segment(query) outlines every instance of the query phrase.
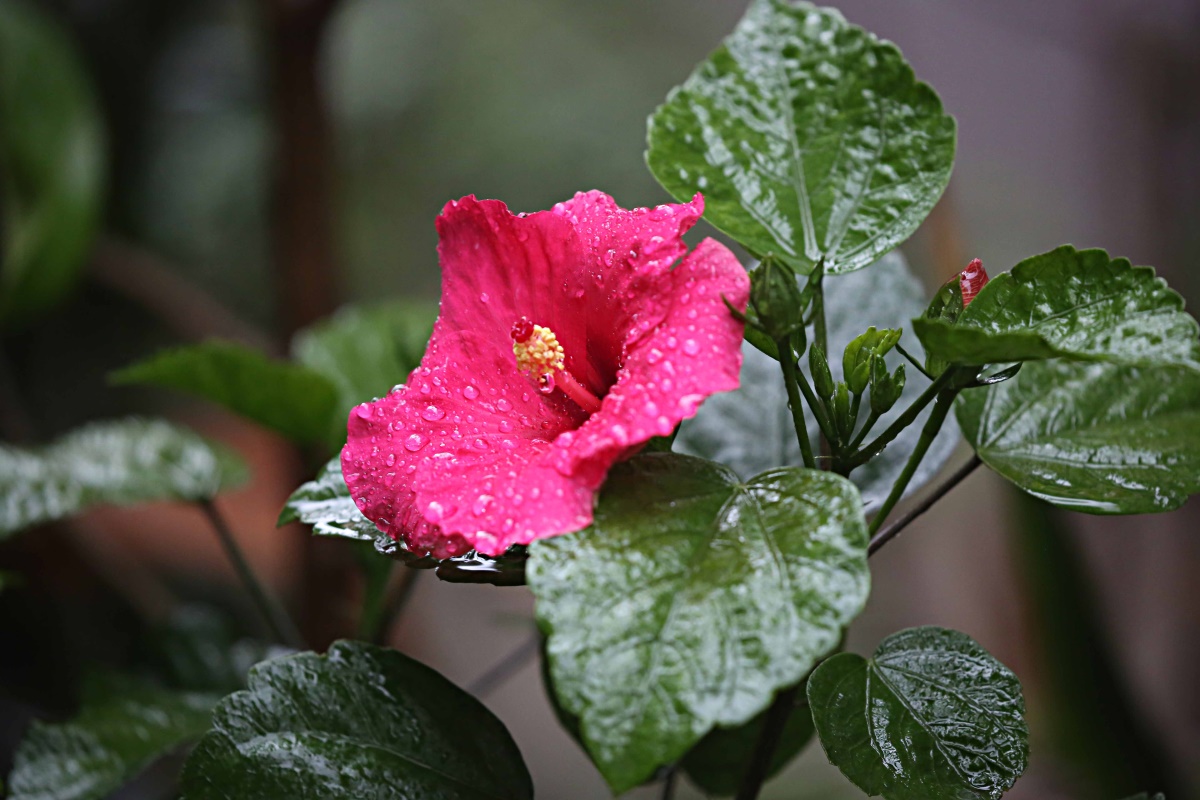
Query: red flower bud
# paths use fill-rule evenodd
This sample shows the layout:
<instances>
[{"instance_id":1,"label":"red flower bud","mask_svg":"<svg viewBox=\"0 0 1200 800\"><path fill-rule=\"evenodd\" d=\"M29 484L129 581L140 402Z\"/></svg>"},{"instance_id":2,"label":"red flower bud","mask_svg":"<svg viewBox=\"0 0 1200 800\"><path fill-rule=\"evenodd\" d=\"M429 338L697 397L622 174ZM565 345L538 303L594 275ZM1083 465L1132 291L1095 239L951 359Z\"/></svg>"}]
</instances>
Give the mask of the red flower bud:
<instances>
[{"instance_id":1,"label":"red flower bud","mask_svg":"<svg viewBox=\"0 0 1200 800\"><path fill-rule=\"evenodd\" d=\"M989 278L980 259L976 258L969 263L966 269L959 274L959 280L963 301L964 308L971 302L978 293L988 282Z\"/></svg>"}]
</instances>

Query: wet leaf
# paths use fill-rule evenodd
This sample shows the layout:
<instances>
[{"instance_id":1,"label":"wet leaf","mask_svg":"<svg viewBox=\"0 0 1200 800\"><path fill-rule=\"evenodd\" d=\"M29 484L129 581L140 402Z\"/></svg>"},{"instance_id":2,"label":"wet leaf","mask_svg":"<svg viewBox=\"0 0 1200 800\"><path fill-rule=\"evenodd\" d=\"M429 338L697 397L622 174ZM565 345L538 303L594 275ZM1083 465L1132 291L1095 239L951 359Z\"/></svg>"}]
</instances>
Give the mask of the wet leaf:
<instances>
[{"instance_id":1,"label":"wet leaf","mask_svg":"<svg viewBox=\"0 0 1200 800\"><path fill-rule=\"evenodd\" d=\"M111 381L117 384L147 384L184 391L211 401L300 443L326 442L332 421L337 411L337 392L329 380L305 367L270 359L254 349L228 342L210 341L200 344L167 350L112 374Z\"/></svg>"},{"instance_id":2,"label":"wet leaf","mask_svg":"<svg viewBox=\"0 0 1200 800\"><path fill-rule=\"evenodd\" d=\"M1102 249L1077 250L1068 245L1018 263L1010 272L993 277L953 324L939 319L913 319L913 329L931 355L948 363L978 365L1060 357L1140 366L1181 365L1200 366L1200 346L1196 321L1184 311L1184 300L1148 267L1133 267L1126 258L1111 259Z\"/></svg>"},{"instance_id":3,"label":"wet leaf","mask_svg":"<svg viewBox=\"0 0 1200 800\"><path fill-rule=\"evenodd\" d=\"M691 781L708 795L732 796L736 793L759 741L766 714L765 710L745 724L731 728L715 728L703 737L698 743L680 762L680 766ZM806 696L802 693L797 696L797 704L789 717L778 745L772 757L767 777L772 777L785 767L810 741L815 731Z\"/></svg>"},{"instance_id":4,"label":"wet leaf","mask_svg":"<svg viewBox=\"0 0 1200 800\"><path fill-rule=\"evenodd\" d=\"M34 722L16 751L8 788L10 800L88 800L104 798L141 772L151 762L200 737L209 727L211 712L220 697L216 694L184 692L159 688L123 677L108 676L92 679L86 687L84 701L79 715L69 722L54 724Z\"/></svg>"},{"instance_id":5,"label":"wet leaf","mask_svg":"<svg viewBox=\"0 0 1200 800\"><path fill-rule=\"evenodd\" d=\"M693 419L684 421L674 444L677 451L715 460L733 468L739 475L748 476L777 466L800 466L802 462L778 362L748 345L744 345L740 389L708 398ZM841 354L845 345L872 325L881 328L902 328L925 307L927 300L923 286L911 272L899 251L893 251L868 270L824 279L831 370L835 381L843 379ZM915 445L927 411L878 456L851 474L851 479L859 487L867 512L881 505ZM910 494L936 476L960 440L956 424L949 419L914 475L906 493ZM874 426L875 434L885 429L930 383L917 370L910 370L901 400ZM816 451L819 426L805 404L807 427ZM891 371L904 361L894 350L884 358ZM910 335L902 338L900 344L917 349ZM802 358L801 368L808 373L808 358ZM865 410L858 421L865 422Z\"/></svg>"},{"instance_id":6,"label":"wet leaf","mask_svg":"<svg viewBox=\"0 0 1200 800\"><path fill-rule=\"evenodd\" d=\"M902 631L885 639L870 660L848 652L831 657L817 668L808 681L808 696L820 740L830 761L864 792L891 800L995 800L1011 787L1027 766L1028 736L1020 683L1012 673L965 634L941 628L923 627Z\"/></svg>"},{"instance_id":7,"label":"wet leaf","mask_svg":"<svg viewBox=\"0 0 1200 800\"><path fill-rule=\"evenodd\" d=\"M0 324L18 323L30 319L59 300L75 283L99 223L105 180L105 140L97 101L70 40L28 2L0 2L0 194L5 199L0 205Z\"/></svg>"},{"instance_id":8,"label":"wet leaf","mask_svg":"<svg viewBox=\"0 0 1200 800\"><path fill-rule=\"evenodd\" d=\"M334 457L322 468L316 479L300 486L288 499L276 524L281 525L296 521L312 526L314 535L337 536L363 541L390 540L386 535L379 531L373 523L362 515L350 495L349 490L343 478L340 457Z\"/></svg>"},{"instance_id":9,"label":"wet leaf","mask_svg":"<svg viewBox=\"0 0 1200 800\"><path fill-rule=\"evenodd\" d=\"M931 87L917 81L897 47L850 23L836 11L782 0L755 0L735 31L654 113L649 124L647 162L653 174L672 195L682 200L700 191L706 198L706 219L760 257L773 253L804 275L824 256L827 273L847 272L868 266L910 236L928 214L948 183L954 157L955 125Z\"/></svg>"},{"instance_id":10,"label":"wet leaf","mask_svg":"<svg viewBox=\"0 0 1200 800\"><path fill-rule=\"evenodd\" d=\"M532 798L532 784L517 747L501 723L484 706L432 670L395 651L356 642L336 642L325 656L306 653L275 659L251 670L249 688L223 699L214 713L212 730L200 741L185 765L182 783L184 800L315 800L333 797L420 798L424 800L467 800Z\"/></svg>"},{"instance_id":11,"label":"wet leaf","mask_svg":"<svg viewBox=\"0 0 1200 800\"><path fill-rule=\"evenodd\" d=\"M991 387L964 391L957 402L956 411L966 437L986 464L1027 492L1056 505L1078 511L1107 514L1133 514L1165 511L1180 507L1190 495L1200 492L1200 370L1169 367L1146 369L1113 365L1052 360L1025 364L1015 378Z\"/></svg>"},{"instance_id":12,"label":"wet leaf","mask_svg":"<svg viewBox=\"0 0 1200 800\"><path fill-rule=\"evenodd\" d=\"M161 420L128 418L119 420L92 423L62 437L48 447L36 450L0 445L0 538L32 525L67 517L92 505L107 504L126 505L158 500L196 500L214 497L220 489L240 482L245 476L245 468L231 452L207 442L190 431Z\"/></svg>"},{"instance_id":13,"label":"wet leaf","mask_svg":"<svg viewBox=\"0 0 1200 800\"><path fill-rule=\"evenodd\" d=\"M860 612L869 590L865 523L857 490L842 477L814 470L782 468L741 483L731 471L702 459L664 453L642 455L613 469L601 493L593 527L579 533L540 540L531 545L527 577L536 599L539 623L548 637L547 650L555 692L565 712L579 717L585 746L614 792L626 791L650 777L659 766L675 762L715 726L738 726L766 709L776 691L799 682L818 660L837 645L844 626Z\"/></svg>"},{"instance_id":14,"label":"wet leaf","mask_svg":"<svg viewBox=\"0 0 1200 800\"><path fill-rule=\"evenodd\" d=\"M189 691L211 692L222 695L245 687L248 672L256 663L289 653L290 649L238 635L229 618L209 606L189 604L176 609L166 623L152 633L147 644L148 662L169 686Z\"/></svg>"}]
</instances>

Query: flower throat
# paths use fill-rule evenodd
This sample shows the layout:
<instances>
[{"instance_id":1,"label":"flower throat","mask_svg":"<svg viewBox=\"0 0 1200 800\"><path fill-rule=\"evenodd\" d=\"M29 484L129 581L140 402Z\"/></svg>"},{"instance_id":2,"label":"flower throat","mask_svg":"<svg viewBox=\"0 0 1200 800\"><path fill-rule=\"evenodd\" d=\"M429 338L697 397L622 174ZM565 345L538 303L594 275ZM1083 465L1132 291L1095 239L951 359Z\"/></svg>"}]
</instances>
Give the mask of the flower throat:
<instances>
[{"instance_id":1,"label":"flower throat","mask_svg":"<svg viewBox=\"0 0 1200 800\"><path fill-rule=\"evenodd\" d=\"M523 317L512 326L513 351L519 369L531 377L543 394L550 394L557 388L589 415L600 409L601 401L565 368L565 351L552 330L541 325L537 325Z\"/></svg>"}]
</instances>

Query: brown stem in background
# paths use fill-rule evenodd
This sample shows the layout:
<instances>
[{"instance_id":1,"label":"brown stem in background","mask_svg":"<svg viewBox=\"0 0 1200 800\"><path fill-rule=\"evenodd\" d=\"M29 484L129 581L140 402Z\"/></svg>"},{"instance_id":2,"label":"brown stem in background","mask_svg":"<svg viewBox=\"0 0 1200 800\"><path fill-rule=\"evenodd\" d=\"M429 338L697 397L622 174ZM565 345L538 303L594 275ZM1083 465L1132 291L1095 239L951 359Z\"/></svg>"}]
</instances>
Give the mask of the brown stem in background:
<instances>
[{"instance_id":1,"label":"brown stem in background","mask_svg":"<svg viewBox=\"0 0 1200 800\"><path fill-rule=\"evenodd\" d=\"M272 254L282 332L289 339L296 331L330 314L340 303L334 241L333 189L334 164L331 122L321 92L319 76L320 51L326 27L338 0L261 0L267 39L274 138L274 159L270 203ZM352 634L354 621L340 611L346 604L335 599L352 595L357 577L352 554L339 543L309 536L303 540L302 617L306 639L320 649L338 637Z\"/></svg>"}]
</instances>

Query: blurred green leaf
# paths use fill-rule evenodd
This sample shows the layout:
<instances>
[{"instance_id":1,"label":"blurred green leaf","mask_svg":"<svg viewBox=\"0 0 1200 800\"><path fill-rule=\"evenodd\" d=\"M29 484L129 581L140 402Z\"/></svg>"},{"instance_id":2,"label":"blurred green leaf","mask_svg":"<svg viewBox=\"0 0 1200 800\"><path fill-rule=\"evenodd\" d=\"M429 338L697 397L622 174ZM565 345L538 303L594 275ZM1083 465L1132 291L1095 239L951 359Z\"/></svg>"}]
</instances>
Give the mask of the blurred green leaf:
<instances>
[{"instance_id":1,"label":"blurred green leaf","mask_svg":"<svg viewBox=\"0 0 1200 800\"><path fill-rule=\"evenodd\" d=\"M870 660L848 653L837 654L819 665L809 678L807 691L818 735L830 762L869 796L881 795L888 800L995 800L1011 787L1024 770L1028 760L1028 737L1021 686L1016 677L967 635L933 626L903 630L883 640Z\"/></svg>"},{"instance_id":2,"label":"blurred green leaf","mask_svg":"<svg viewBox=\"0 0 1200 800\"><path fill-rule=\"evenodd\" d=\"M773 253L804 275L823 257L827 274L866 268L911 235L928 214L948 183L954 157L956 126L932 88L917 81L897 47L846 21L837 11L780 0L755 0L732 35L656 110L649 123L647 162L656 179L681 201L700 191L706 197L705 219L761 257Z\"/></svg>"},{"instance_id":3,"label":"blurred green leaf","mask_svg":"<svg viewBox=\"0 0 1200 800\"><path fill-rule=\"evenodd\" d=\"M333 797L425 798L429 800L532 799L532 783L516 745L500 721L480 703L435 672L397 652L362 643L345 641L333 644L326 655L304 653L268 661L251 671L248 689L226 697L215 710L211 731L200 741L185 765L182 784L184 800L322 800Z\"/></svg>"},{"instance_id":4,"label":"blurred green leaf","mask_svg":"<svg viewBox=\"0 0 1200 800\"><path fill-rule=\"evenodd\" d=\"M150 661L169 686L187 691L223 694L244 688L249 670L259 662L289 653L286 648L238 635L230 619L208 606L191 604L175 610L166 624L152 633L148 642Z\"/></svg>"},{"instance_id":5,"label":"blurred green leaf","mask_svg":"<svg viewBox=\"0 0 1200 800\"><path fill-rule=\"evenodd\" d=\"M767 712L764 711L745 724L731 728L715 728L703 737L681 761L680 766L692 781L708 795L732 796L736 793L760 739ZM811 739L815 729L806 696L801 691L796 698L796 704L785 725L782 735L770 762L767 777L772 777L785 767L805 746Z\"/></svg>"},{"instance_id":6,"label":"blurred green leaf","mask_svg":"<svg viewBox=\"0 0 1200 800\"><path fill-rule=\"evenodd\" d=\"M45 448L36 450L0 445L0 538L32 525L67 517L92 505L105 504L127 505L156 500L196 500L214 497L220 489L243 481L247 472L239 459L226 449L209 443L193 432L161 420L128 418L119 420L92 423L67 434Z\"/></svg>"},{"instance_id":7,"label":"blurred green leaf","mask_svg":"<svg viewBox=\"0 0 1200 800\"><path fill-rule=\"evenodd\" d=\"M994 277L952 323L944 319L916 318L911 324L931 357L949 363L979 365L1059 357L1140 366L1186 365L1200 368L1200 342L1196 320L1184 311L1184 300L1148 267L1133 267L1126 258L1111 259L1103 249L1081 250L1066 245L1020 262L1010 272Z\"/></svg>"},{"instance_id":8,"label":"blurred green leaf","mask_svg":"<svg viewBox=\"0 0 1200 800\"><path fill-rule=\"evenodd\" d=\"M338 402L337 390L327 378L303 366L270 359L254 349L228 342L210 341L200 344L167 350L113 373L110 378L114 384L145 384L181 390L211 401L300 443L325 443Z\"/></svg>"},{"instance_id":9,"label":"blurred green leaf","mask_svg":"<svg viewBox=\"0 0 1200 800\"><path fill-rule=\"evenodd\" d=\"M1052 757L1071 767L1070 774L1084 783L1077 791L1081 796L1110 797L1149 785L1171 790L1174 796L1187 796L1184 781L1176 774L1166 753L1170 752L1156 726L1146 717L1116 657L1084 563L1061 513L1045 502L1018 493L1008 528L1014 544L1016 572L1025 590L1022 596L1029 605L1028 621L1043 686L1040 704L1046 734L1040 741L1039 756Z\"/></svg>"},{"instance_id":10,"label":"blurred green leaf","mask_svg":"<svg viewBox=\"0 0 1200 800\"><path fill-rule=\"evenodd\" d=\"M59 300L74 284L99 223L105 180L105 144L98 104L71 42L51 21L23 1L0 0L0 215L0 242L4 242L0 265L0 326L27 321Z\"/></svg>"},{"instance_id":11,"label":"blurred green leaf","mask_svg":"<svg viewBox=\"0 0 1200 800\"><path fill-rule=\"evenodd\" d=\"M713 727L741 725L768 707L776 691L795 684L838 643L844 627L861 611L869 590L865 521L858 492L849 481L827 472L802 469L771 470L742 484L726 467L696 458L660 453L641 455L612 469L601 493L593 526L583 532L540 540L531 545L526 577L536 599L539 623L548 637L547 650L555 691L564 711L579 718L586 748L615 793L630 789L682 756Z\"/></svg>"},{"instance_id":12,"label":"blurred green leaf","mask_svg":"<svg viewBox=\"0 0 1200 800\"><path fill-rule=\"evenodd\" d=\"M339 410L348 414L353 406L385 395L394 385L404 382L409 374L419 363L427 345L437 313L437 307L401 301L372 306L355 306L343 308L332 317L298 333L291 344L295 360L327 378L338 388ZM343 438L345 419L341 419Z\"/></svg>"},{"instance_id":13,"label":"blurred green leaf","mask_svg":"<svg viewBox=\"0 0 1200 800\"><path fill-rule=\"evenodd\" d=\"M993 386L963 391L955 406L965 436L987 465L1028 493L1066 509L1104 514L1134 514L1167 511L1181 506L1190 495L1200 492L1200 370L1166 367L1149 369L1057 360L1025 363L1015 377Z\"/></svg>"},{"instance_id":14,"label":"blurred green leaf","mask_svg":"<svg viewBox=\"0 0 1200 800\"><path fill-rule=\"evenodd\" d=\"M200 737L209 727L211 713L220 695L161 689L123 677L107 676L93 679L87 684L80 714L71 721L59 724L34 722L17 749L9 782L10 800L91 800L106 797L157 759Z\"/></svg>"}]
</instances>

